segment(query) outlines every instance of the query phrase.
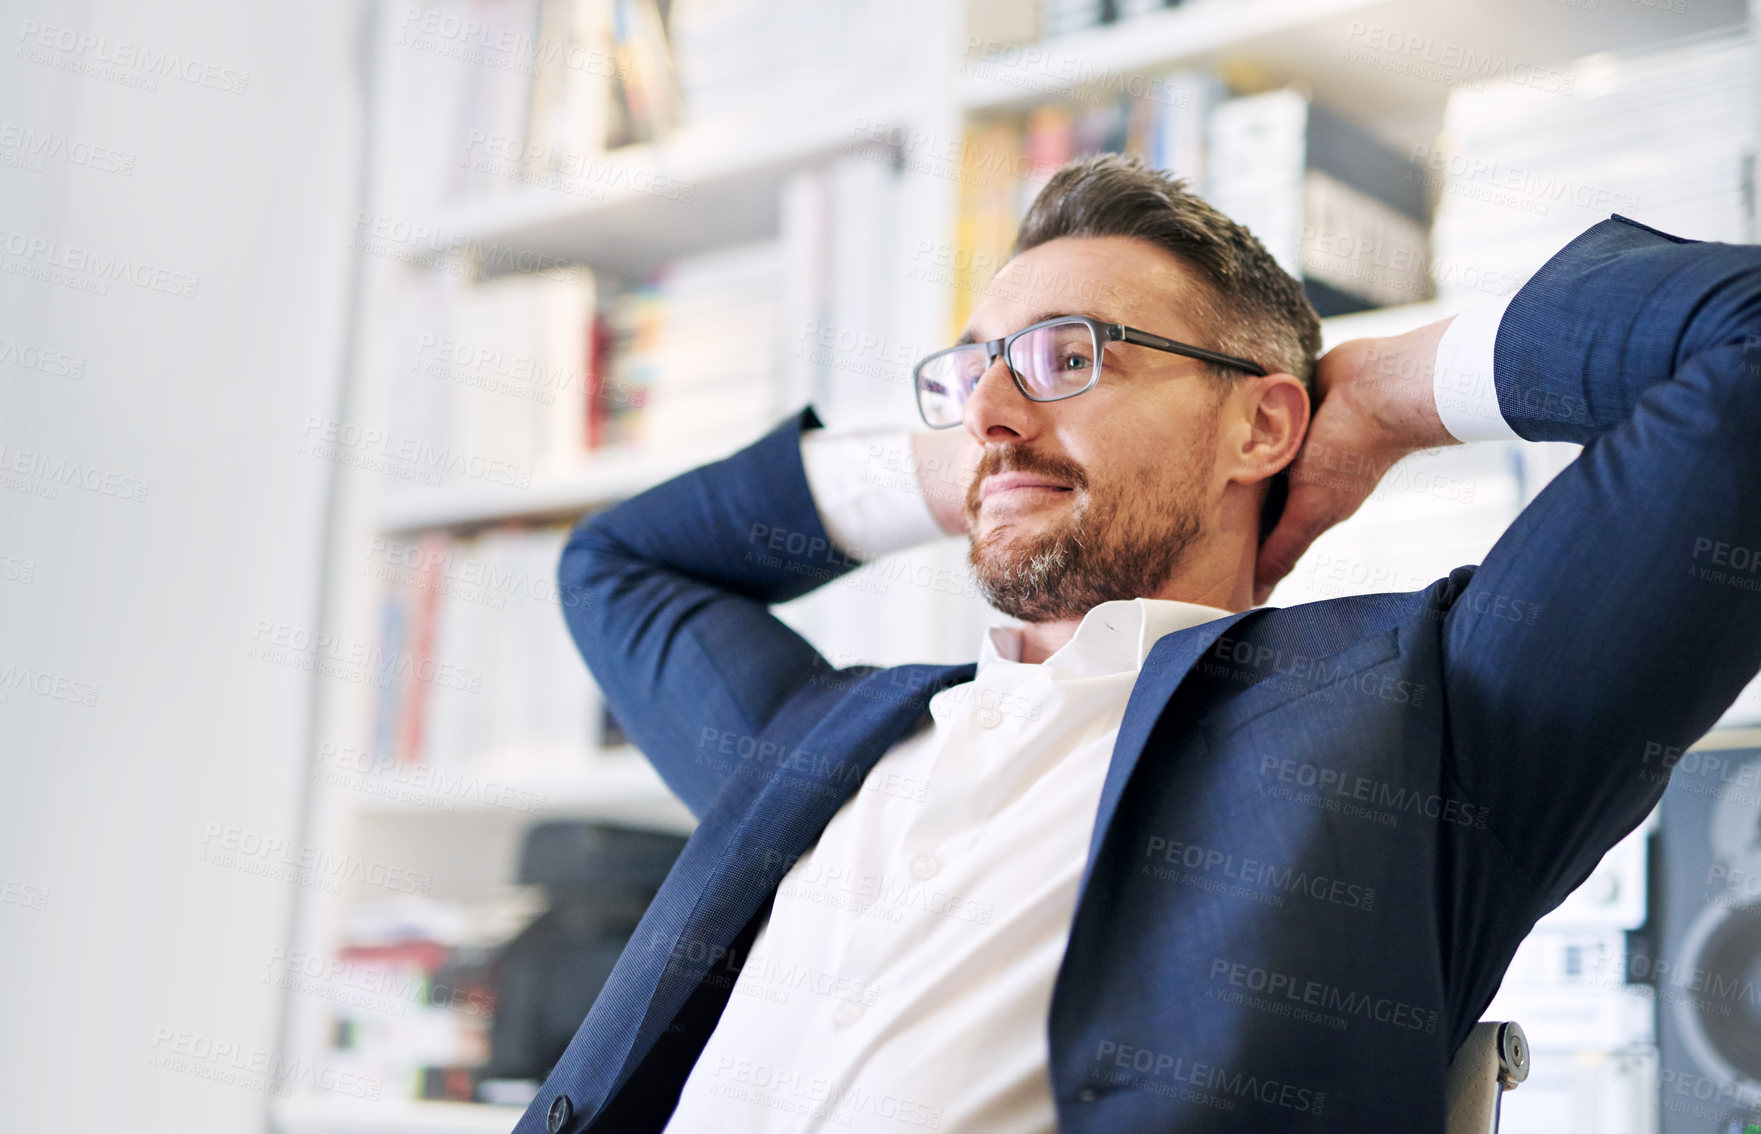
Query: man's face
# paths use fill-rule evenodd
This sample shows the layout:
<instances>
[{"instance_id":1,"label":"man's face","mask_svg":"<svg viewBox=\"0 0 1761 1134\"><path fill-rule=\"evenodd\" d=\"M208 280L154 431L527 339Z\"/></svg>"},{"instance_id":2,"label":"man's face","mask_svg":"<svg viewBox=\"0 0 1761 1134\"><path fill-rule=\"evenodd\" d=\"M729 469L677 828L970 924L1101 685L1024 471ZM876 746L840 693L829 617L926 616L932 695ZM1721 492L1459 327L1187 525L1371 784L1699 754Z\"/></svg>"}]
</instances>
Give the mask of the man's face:
<instances>
[{"instance_id":1,"label":"man's face","mask_svg":"<svg viewBox=\"0 0 1761 1134\"><path fill-rule=\"evenodd\" d=\"M976 578L993 607L1028 622L1079 618L1099 602L1154 595L1194 547L1224 488L1215 475L1221 390L1199 361L1129 343L1107 342L1097 386L1080 395L1055 402L1031 402L1014 383L1000 356L981 378L965 406L963 429L980 450L964 506ZM1005 265L966 327L981 341L998 338L1055 314L1085 314L1201 346L1209 339L1191 318L1193 287L1173 257L1150 243L1124 237L1065 238L1031 248Z\"/></svg>"}]
</instances>

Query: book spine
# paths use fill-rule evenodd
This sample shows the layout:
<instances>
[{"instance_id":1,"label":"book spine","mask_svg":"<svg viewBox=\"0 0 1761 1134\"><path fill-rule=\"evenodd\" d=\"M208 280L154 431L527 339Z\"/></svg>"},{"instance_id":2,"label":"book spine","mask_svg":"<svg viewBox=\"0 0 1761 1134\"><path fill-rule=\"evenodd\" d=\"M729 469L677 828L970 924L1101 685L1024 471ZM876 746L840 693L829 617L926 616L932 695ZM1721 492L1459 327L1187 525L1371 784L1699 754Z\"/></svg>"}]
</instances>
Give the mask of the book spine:
<instances>
[{"instance_id":1,"label":"book spine","mask_svg":"<svg viewBox=\"0 0 1761 1134\"><path fill-rule=\"evenodd\" d=\"M407 764L420 763L424 752L430 684L422 675L432 672L436 625L440 608L441 568L447 557L448 541L443 534L429 533L418 542L421 558L413 599L415 613L405 655L391 658L393 676L400 669L407 669L407 677L402 686L402 717L397 758Z\"/></svg>"}]
</instances>

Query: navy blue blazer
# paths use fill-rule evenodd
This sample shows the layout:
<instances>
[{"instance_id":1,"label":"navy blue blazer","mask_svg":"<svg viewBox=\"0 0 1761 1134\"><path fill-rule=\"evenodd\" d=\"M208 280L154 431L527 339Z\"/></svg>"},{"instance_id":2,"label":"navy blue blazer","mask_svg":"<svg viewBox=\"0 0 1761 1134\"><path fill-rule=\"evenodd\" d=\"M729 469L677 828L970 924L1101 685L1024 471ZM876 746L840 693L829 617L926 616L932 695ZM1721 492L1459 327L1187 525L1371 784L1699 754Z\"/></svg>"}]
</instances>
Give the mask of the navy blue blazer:
<instances>
[{"instance_id":1,"label":"navy blue blazer","mask_svg":"<svg viewBox=\"0 0 1761 1134\"><path fill-rule=\"evenodd\" d=\"M1554 257L1515 295L1495 338L1496 391L1504 417L1524 439L1583 442L1585 451L1526 507L1478 567L1463 566L1421 590L1252 609L1166 635L1151 650L1130 698L1107 774L1048 1024L1049 1070L1061 1131L1441 1130L1446 1065L1495 992L1516 946L1656 804L1668 778L1659 753L1702 737L1761 664L1761 248L1683 241L1618 217L1594 225ZM802 474L799 433L820 424L809 406L749 448L643 493L580 524L559 562L569 629L622 724L700 823L571 1043L516 1131L660 1131L719 1015L780 879L888 749L918 723L935 691L973 678L974 665L835 668L769 611L856 566L826 535Z\"/></svg>"}]
</instances>

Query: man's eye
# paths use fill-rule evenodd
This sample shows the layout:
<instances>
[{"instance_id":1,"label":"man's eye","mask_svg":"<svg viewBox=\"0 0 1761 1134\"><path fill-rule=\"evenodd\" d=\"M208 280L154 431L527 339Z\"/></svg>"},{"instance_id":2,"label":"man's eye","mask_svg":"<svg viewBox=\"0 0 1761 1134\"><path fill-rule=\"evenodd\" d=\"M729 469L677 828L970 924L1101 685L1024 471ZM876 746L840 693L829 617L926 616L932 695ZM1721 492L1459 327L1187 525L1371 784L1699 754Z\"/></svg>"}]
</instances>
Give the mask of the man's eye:
<instances>
[{"instance_id":1,"label":"man's eye","mask_svg":"<svg viewBox=\"0 0 1761 1134\"><path fill-rule=\"evenodd\" d=\"M1066 357L1064 369L1069 370L1080 370L1087 369L1090 365L1090 360L1078 353L1074 353Z\"/></svg>"}]
</instances>

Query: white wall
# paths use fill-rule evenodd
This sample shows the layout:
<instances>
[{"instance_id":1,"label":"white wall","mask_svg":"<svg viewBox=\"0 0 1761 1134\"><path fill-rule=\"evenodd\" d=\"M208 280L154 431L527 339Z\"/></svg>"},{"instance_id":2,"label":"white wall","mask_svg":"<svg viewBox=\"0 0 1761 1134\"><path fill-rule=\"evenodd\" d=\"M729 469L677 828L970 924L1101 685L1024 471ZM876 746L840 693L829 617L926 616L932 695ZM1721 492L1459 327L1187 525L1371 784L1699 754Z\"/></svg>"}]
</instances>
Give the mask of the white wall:
<instances>
[{"instance_id":1,"label":"white wall","mask_svg":"<svg viewBox=\"0 0 1761 1134\"><path fill-rule=\"evenodd\" d=\"M300 669L251 657L259 623L315 626L328 464L298 451L306 418L331 416L344 366L360 115L354 60L355 4L243 4L217 0L9 0L0 6L0 468L0 797L0 978L6 989L6 1025L0 1029L0 1129L8 1131L246 1131L263 1129L268 1098L256 1083L274 1047L280 997L266 980L272 951L284 944L295 885L201 858L218 827L296 846L311 678ZM238 1053L165 1066L180 1033ZM91 485L57 483L55 465L65 462ZM102 275L125 258L144 283ZM60 46L38 46L45 28L58 29ZM33 278L57 262L61 277Z\"/></svg>"}]
</instances>

